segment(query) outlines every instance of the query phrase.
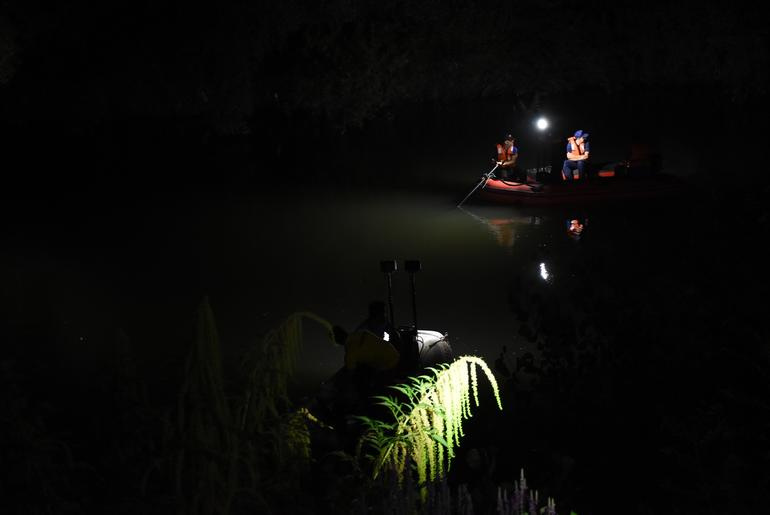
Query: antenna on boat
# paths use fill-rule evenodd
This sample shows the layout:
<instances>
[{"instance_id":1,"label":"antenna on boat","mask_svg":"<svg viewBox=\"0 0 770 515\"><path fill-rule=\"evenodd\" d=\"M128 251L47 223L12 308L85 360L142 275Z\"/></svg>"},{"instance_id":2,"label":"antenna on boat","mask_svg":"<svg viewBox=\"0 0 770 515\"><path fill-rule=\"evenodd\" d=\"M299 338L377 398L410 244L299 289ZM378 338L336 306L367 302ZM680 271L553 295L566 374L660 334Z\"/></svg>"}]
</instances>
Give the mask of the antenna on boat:
<instances>
[{"instance_id":1,"label":"antenna on boat","mask_svg":"<svg viewBox=\"0 0 770 515\"><path fill-rule=\"evenodd\" d=\"M391 274L398 270L397 264L397 260L384 260L380 262L380 270L386 275L386 279L388 292L388 302L390 323L395 327L392 293L392 281Z\"/></svg>"},{"instance_id":2,"label":"antenna on boat","mask_svg":"<svg viewBox=\"0 0 770 515\"><path fill-rule=\"evenodd\" d=\"M416 293L415 274L421 270L421 264L419 260L406 260L404 263L405 270L409 273L410 277L412 297L412 302L414 326L414 334L417 335L418 328L417 323Z\"/></svg>"}]
</instances>

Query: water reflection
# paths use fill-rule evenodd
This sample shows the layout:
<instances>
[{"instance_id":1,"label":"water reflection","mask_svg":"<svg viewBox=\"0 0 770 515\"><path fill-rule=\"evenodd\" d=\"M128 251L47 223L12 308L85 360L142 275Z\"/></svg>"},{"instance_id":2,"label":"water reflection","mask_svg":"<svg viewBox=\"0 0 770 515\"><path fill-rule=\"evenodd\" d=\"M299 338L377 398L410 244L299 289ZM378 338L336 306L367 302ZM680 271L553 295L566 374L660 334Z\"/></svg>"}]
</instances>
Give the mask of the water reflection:
<instances>
[{"instance_id":1,"label":"water reflection","mask_svg":"<svg viewBox=\"0 0 770 515\"><path fill-rule=\"evenodd\" d=\"M572 239L576 241L580 239L587 224L589 220L585 219L584 222L577 218L567 220L567 233Z\"/></svg>"},{"instance_id":2,"label":"water reflection","mask_svg":"<svg viewBox=\"0 0 770 515\"><path fill-rule=\"evenodd\" d=\"M541 262L539 266L541 278L545 281L547 281L551 280L551 276L547 269L546 264L542 262Z\"/></svg>"},{"instance_id":3,"label":"water reflection","mask_svg":"<svg viewBox=\"0 0 770 515\"><path fill-rule=\"evenodd\" d=\"M517 238L521 236L522 228L529 226L534 226L541 225L543 221L539 215L521 213L502 208L481 210L477 208L475 212L468 208L459 207L459 210L480 223L492 234L499 245L506 250L511 251L516 243Z\"/></svg>"}]
</instances>

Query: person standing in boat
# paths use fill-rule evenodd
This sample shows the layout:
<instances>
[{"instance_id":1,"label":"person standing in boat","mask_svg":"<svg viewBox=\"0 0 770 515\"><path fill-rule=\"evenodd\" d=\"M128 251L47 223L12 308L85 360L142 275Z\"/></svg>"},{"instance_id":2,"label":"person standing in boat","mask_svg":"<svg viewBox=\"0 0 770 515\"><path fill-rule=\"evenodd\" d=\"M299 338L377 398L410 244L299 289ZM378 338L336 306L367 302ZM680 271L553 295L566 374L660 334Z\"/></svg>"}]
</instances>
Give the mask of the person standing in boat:
<instances>
[{"instance_id":1,"label":"person standing in boat","mask_svg":"<svg viewBox=\"0 0 770 515\"><path fill-rule=\"evenodd\" d=\"M518 149L515 145L515 138L510 134L505 134L503 144L496 144L496 154L495 161L500 170L500 177L503 179L509 179L518 180L520 176L519 170L516 164L518 157Z\"/></svg>"},{"instance_id":2,"label":"person standing in boat","mask_svg":"<svg viewBox=\"0 0 770 515\"><path fill-rule=\"evenodd\" d=\"M566 150L566 159L563 164L562 175L564 180L568 180L579 179L585 176L586 161L588 160L590 153L590 149L588 141L589 134L579 130L572 136L568 138Z\"/></svg>"}]
</instances>

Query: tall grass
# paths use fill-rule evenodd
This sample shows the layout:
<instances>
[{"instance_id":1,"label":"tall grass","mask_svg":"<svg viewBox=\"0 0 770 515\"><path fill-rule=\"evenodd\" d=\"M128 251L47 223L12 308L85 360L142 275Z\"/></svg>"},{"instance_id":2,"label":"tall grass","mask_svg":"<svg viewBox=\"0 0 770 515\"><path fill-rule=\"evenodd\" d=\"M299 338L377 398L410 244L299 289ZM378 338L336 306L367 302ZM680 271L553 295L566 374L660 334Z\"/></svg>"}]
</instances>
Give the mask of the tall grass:
<instances>
[{"instance_id":1,"label":"tall grass","mask_svg":"<svg viewBox=\"0 0 770 515\"><path fill-rule=\"evenodd\" d=\"M183 381L178 395L176 413L166 438L168 457L171 461L177 512L183 514L229 514L236 491L241 488L239 479L240 439L237 434L231 407L225 394L219 339L212 311L208 299L204 298L198 309L196 335L186 361Z\"/></svg>"},{"instance_id":2,"label":"tall grass","mask_svg":"<svg viewBox=\"0 0 770 515\"><path fill-rule=\"evenodd\" d=\"M240 428L247 432L264 429L265 418L278 416L290 406L287 390L288 382L294 372L297 355L301 346L303 333L302 324L305 319L316 321L327 329L333 342L333 324L310 312L297 312L288 316L279 327L268 332L259 344L251 349L243 359L243 368L246 376L245 397L239 408Z\"/></svg>"},{"instance_id":3,"label":"tall grass","mask_svg":"<svg viewBox=\"0 0 770 515\"><path fill-rule=\"evenodd\" d=\"M505 488L498 487L497 504L497 513L501 515L532 515L536 514L551 515L556 515L556 504L555 500L551 498L547 498L544 505L542 505L538 492L528 488L527 482L522 468L519 480L514 482L514 488L509 492ZM573 511L570 515L576 515Z\"/></svg>"},{"instance_id":4,"label":"tall grass","mask_svg":"<svg viewBox=\"0 0 770 515\"><path fill-rule=\"evenodd\" d=\"M230 395L224 380L220 344L213 313L208 299L204 297L198 309L196 334L185 363L183 382L179 391L176 409L169 417L164 440L164 454L150 473L160 470L160 479L173 482L174 502L178 514L221 515L243 510L245 505L256 511L268 511L272 494L298 488L302 474L307 472L310 459L310 436L306 421L312 416L306 410L293 408L287 394L287 383L293 372L297 353L302 340L302 321L307 318L317 321L332 332L332 324L311 313L296 313L288 317L279 328L269 332L243 359L244 381Z\"/></svg>"}]
</instances>

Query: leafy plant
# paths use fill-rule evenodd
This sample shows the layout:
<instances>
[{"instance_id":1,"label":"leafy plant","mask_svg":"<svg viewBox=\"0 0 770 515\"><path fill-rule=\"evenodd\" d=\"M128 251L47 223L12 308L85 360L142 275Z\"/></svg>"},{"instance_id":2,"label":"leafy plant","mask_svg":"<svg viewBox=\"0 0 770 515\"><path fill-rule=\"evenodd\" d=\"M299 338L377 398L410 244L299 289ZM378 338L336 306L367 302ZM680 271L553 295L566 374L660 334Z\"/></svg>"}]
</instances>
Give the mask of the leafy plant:
<instances>
[{"instance_id":1,"label":"leafy plant","mask_svg":"<svg viewBox=\"0 0 770 515\"><path fill-rule=\"evenodd\" d=\"M146 485L155 469L173 482L177 511L181 513L222 514L232 513L240 503L260 510L270 505L268 497L273 493L283 494L299 487L298 479L307 471L310 460L310 436L307 423L313 416L306 410L293 408L288 398L287 383L293 371L297 352L302 340L302 321L306 318L314 319L332 331L331 324L311 313L296 313L288 317L278 329L269 332L244 360L246 371L244 389L234 394L227 393L223 372L219 338L209 300L204 298L198 309L196 336L186 361L183 382L178 395L177 409L167 422L164 456L155 463L144 479Z\"/></svg>"},{"instance_id":2,"label":"leafy plant","mask_svg":"<svg viewBox=\"0 0 770 515\"><path fill-rule=\"evenodd\" d=\"M556 504L554 499L548 498L545 505L541 506L538 492L528 488L526 479L524 475L524 470L522 469L519 481L515 481L513 490L509 493L505 488L498 487L497 512L502 515L532 515L537 514L552 515L556 515ZM570 515L576 515L573 511Z\"/></svg>"},{"instance_id":3,"label":"leafy plant","mask_svg":"<svg viewBox=\"0 0 770 515\"><path fill-rule=\"evenodd\" d=\"M302 343L302 323L304 319L314 320L326 328L333 340L333 324L310 312L296 312L287 317L279 327L268 332L259 345L254 348L244 357L243 364L247 378L245 397L239 408L239 419L240 429L247 432L263 429L266 416L279 416L290 404L287 391L288 380L293 375L297 353Z\"/></svg>"},{"instance_id":4,"label":"leafy plant","mask_svg":"<svg viewBox=\"0 0 770 515\"><path fill-rule=\"evenodd\" d=\"M478 367L483 371L492 387L499 409L503 409L495 377L483 359L473 356L463 356L448 365L430 369L433 375L423 375L411 378L411 383L391 387L404 395L405 400L384 396L378 396L379 403L389 409L395 421L389 423L361 416L357 417L368 430L362 438L361 445L368 445L375 450L373 472L374 479L384 470L395 472L399 482L403 482L408 464L414 465L421 488L421 497L425 500L427 492L424 485L444 477L450 466L455 447L460 445L460 438L464 436L462 422L471 416L471 393L475 404L479 406L478 385Z\"/></svg>"}]
</instances>

